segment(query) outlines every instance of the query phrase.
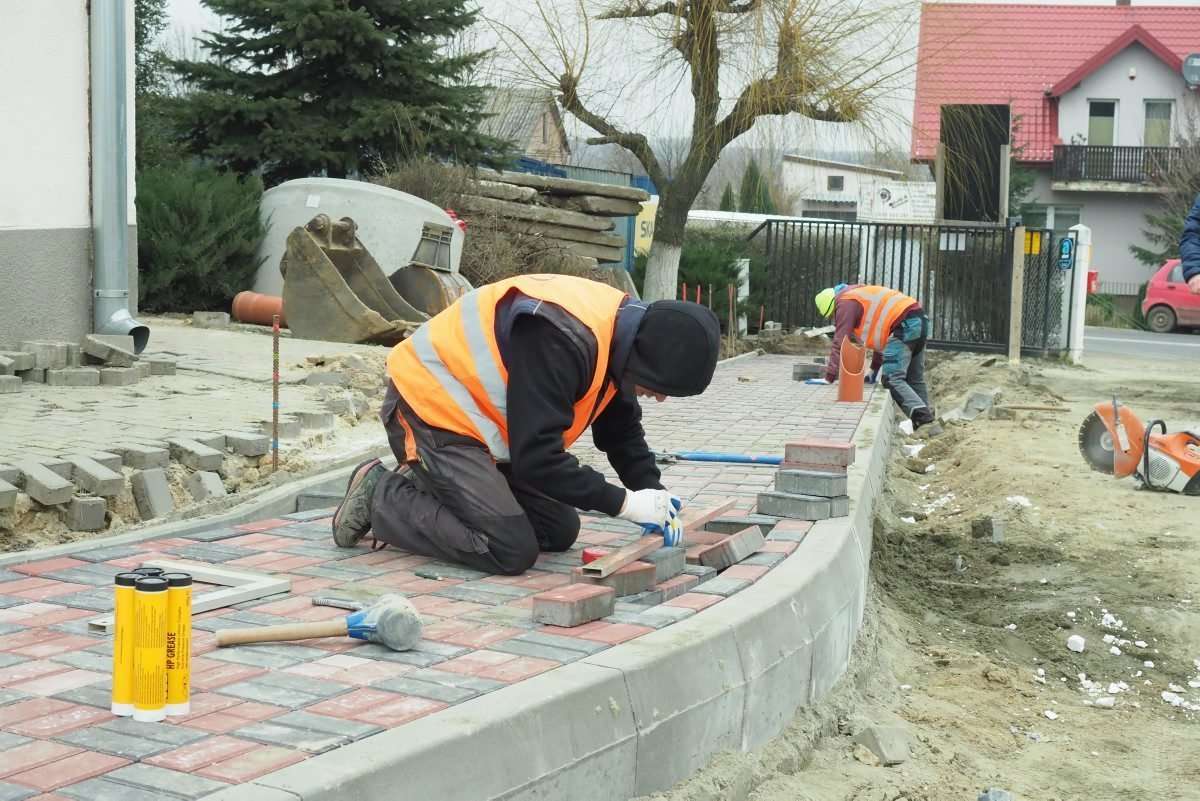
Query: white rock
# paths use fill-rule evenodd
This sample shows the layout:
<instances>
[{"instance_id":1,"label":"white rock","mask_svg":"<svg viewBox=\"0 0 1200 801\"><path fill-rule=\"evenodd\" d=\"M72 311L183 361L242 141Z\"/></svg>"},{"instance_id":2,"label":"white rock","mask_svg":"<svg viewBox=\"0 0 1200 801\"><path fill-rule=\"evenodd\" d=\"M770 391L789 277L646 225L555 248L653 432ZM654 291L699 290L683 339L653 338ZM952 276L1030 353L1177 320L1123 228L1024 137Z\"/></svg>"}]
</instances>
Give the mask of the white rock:
<instances>
[{"instance_id":1,"label":"white rock","mask_svg":"<svg viewBox=\"0 0 1200 801\"><path fill-rule=\"evenodd\" d=\"M1073 619L1076 617L1076 613L1073 611L1066 613L1068 618Z\"/></svg>"},{"instance_id":2,"label":"white rock","mask_svg":"<svg viewBox=\"0 0 1200 801\"><path fill-rule=\"evenodd\" d=\"M1138 640L1134 642L1135 646L1139 648L1145 648L1149 645L1144 641Z\"/></svg>"},{"instance_id":3,"label":"white rock","mask_svg":"<svg viewBox=\"0 0 1200 801\"><path fill-rule=\"evenodd\" d=\"M1078 653L1082 653L1085 649L1086 639L1079 635L1071 635L1067 641L1067 646L1069 650Z\"/></svg>"},{"instance_id":4,"label":"white rock","mask_svg":"<svg viewBox=\"0 0 1200 801\"><path fill-rule=\"evenodd\" d=\"M1102 639L1105 644L1112 644L1116 643L1117 639L1114 635L1110 634L1105 634Z\"/></svg>"},{"instance_id":5,"label":"white rock","mask_svg":"<svg viewBox=\"0 0 1200 801\"><path fill-rule=\"evenodd\" d=\"M1168 688L1171 692L1180 693L1185 692L1184 688L1180 686L1173 683L1168 683Z\"/></svg>"},{"instance_id":6,"label":"white rock","mask_svg":"<svg viewBox=\"0 0 1200 801\"><path fill-rule=\"evenodd\" d=\"M1010 496L1006 498L1007 502L1011 504L1027 508L1032 507L1032 503L1026 496Z\"/></svg>"},{"instance_id":7,"label":"white rock","mask_svg":"<svg viewBox=\"0 0 1200 801\"><path fill-rule=\"evenodd\" d=\"M1112 697L1105 697L1096 699L1095 704L1096 707L1109 709L1114 708L1116 699Z\"/></svg>"},{"instance_id":8,"label":"white rock","mask_svg":"<svg viewBox=\"0 0 1200 801\"><path fill-rule=\"evenodd\" d=\"M1038 668L1037 671L1037 675L1043 677L1045 676L1045 670L1042 668Z\"/></svg>"},{"instance_id":9,"label":"white rock","mask_svg":"<svg viewBox=\"0 0 1200 801\"><path fill-rule=\"evenodd\" d=\"M926 443L919 443L915 444L906 444L902 446L902 448L907 457L913 458L918 457L922 450L926 447Z\"/></svg>"},{"instance_id":10,"label":"white rock","mask_svg":"<svg viewBox=\"0 0 1200 801\"><path fill-rule=\"evenodd\" d=\"M1017 628L1016 624L1011 624L1010 622L1005 628L1010 631L1015 631Z\"/></svg>"},{"instance_id":11,"label":"white rock","mask_svg":"<svg viewBox=\"0 0 1200 801\"><path fill-rule=\"evenodd\" d=\"M1123 654L1120 648L1114 645L1110 649L1110 653L1115 656L1119 656Z\"/></svg>"},{"instance_id":12,"label":"white rock","mask_svg":"<svg viewBox=\"0 0 1200 801\"><path fill-rule=\"evenodd\" d=\"M1143 662L1143 666L1146 668L1154 668L1156 664L1152 661L1148 660Z\"/></svg>"},{"instance_id":13,"label":"white rock","mask_svg":"<svg viewBox=\"0 0 1200 801\"><path fill-rule=\"evenodd\" d=\"M914 432L914 427L911 420L902 420L898 426L898 429L907 436L912 436Z\"/></svg>"},{"instance_id":14,"label":"white rock","mask_svg":"<svg viewBox=\"0 0 1200 801\"><path fill-rule=\"evenodd\" d=\"M909 516L905 516L900 518L902 522L911 525L916 523L915 517Z\"/></svg>"},{"instance_id":15,"label":"white rock","mask_svg":"<svg viewBox=\"0 0 1200 801\"><path fill-rule=\"evenodd\" d=\"M935 472L936 467L935 464L929 464L925 469L924 473L929 474Z\"/></svg>"},{"instance_id":16,"label":"white rock","mask_svg":"<svg viewBox=\"0 0 1200 801\"><path fill-rule=\"evenodd\" d=\"M1051 720L1055 720L1059 717L1057 713L1052 710L1046 710L1043 714L1047 719Z\"/></svg>"}]
</instances>

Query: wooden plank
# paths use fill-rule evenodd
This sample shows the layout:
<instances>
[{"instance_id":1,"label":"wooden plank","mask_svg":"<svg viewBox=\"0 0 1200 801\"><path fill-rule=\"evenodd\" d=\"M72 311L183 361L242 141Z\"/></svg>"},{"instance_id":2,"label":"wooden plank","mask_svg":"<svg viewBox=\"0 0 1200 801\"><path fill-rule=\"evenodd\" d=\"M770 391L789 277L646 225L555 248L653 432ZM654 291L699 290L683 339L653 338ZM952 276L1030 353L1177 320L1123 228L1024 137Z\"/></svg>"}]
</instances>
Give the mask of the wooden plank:
<instances>
[{"instance_id":1,"label":"wooden plank","mask_svg":"<svg viewBox=\"0 0 1200 801\"><path fill-rule=\"evenodd\" d=\"M635 542L583 566L582 571L584 575L603 578L663 546L663 537L659 535L646 535ZM695 529L702 529L704 525L729 511L737 504L737 500L730 498L718 505L695 511L686 508L682 513L684 536L683 544L686 544L688 531Z\"/></svg>"}]
</instances>

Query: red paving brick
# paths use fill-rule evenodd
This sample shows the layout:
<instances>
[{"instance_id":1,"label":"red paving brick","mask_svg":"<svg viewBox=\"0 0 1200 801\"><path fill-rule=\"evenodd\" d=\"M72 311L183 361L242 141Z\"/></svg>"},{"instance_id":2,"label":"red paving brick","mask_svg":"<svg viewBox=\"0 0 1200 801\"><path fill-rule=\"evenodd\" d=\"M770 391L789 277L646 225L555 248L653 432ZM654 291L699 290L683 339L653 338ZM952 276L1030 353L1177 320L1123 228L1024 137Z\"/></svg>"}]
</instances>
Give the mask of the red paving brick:
<instances>
[{"instance_id":1,"label":"red paving brick","mask_svg":"<svg viewBox=\"0 0 1200 801\"><path fill-rule=\"evenodd\" d=\"M556 667L560 667L560 662L532 657L520 657L501 664L483 669L474 674L482 678L511 683L521 681Z\"/></svg>"},{"instance_id":2,"label":"red paving brick","mask_svg":"<svg viewBox=\"0 0 1200 801\"><path fill-rule=\"evenodd\" d=\"M17 690L31 695L46 696L54 695L100 682L108 678L109 675L81 669L72 669L63 672L51 674L27 681L10 685L11 689Z\"/></svg>"},{"instance_id":3,"label":"red paving brick","mask_svg":"<svg viewBox=\"0 0 1200 801\"><path fill-rule=\"evenodd\" d=\"M486 647L491 644L512 638L522 633L521 629L492 626L481 626L472 627L468 630L455 633L442 637L441 641L448 643L477 649Z\"/></svg>"},{"instance_id":4,"label":"red paving brick","mask_svg":"<svg viewBox=\"0 0 1200 801\"><path fill-rule=\"evenodd\" d=\"M101 641L95 638L75 635L62 634L53 630L49 630L53 637L26 646L8 649L10 652L34 658L45 658L88 648L99 644Z\"/></svg>"},{"instance_id":5,"label":"red paving brick","mask_svg":"<svg viewBox=\"0 0 1200 801\"><path fill-rule=\"evenodd\" d=\"M49 791L80 782L129 764L129 760L92 751L85 751L56 761L52 770L37 768L12 775L5 780L43 791Z\"/></svg>"},{"instance_id":6,"label":"red paving brick","mask_svg":"<svg viewBox=\"0 0 1200 801\"><path fill-rule=\"evenodd\" d=\"M214 712L201 716L187 719L187 726L213 734L226 734L247 725L247 720L222 712Z\"/></svg>"},{"instance_id":7,"label":"red paving brick","mask_svg":"<svg viewBox=\"0 0 1200 801\"><path fill-rule=\"evenodd\" d=\"M270 519L251 523L238 525L234 527L236 530L248 533L258 533L283 527L292 524L293 521L278 519Z\"/></svg>"},{"instance_id":8,"label":"red paving brick","mask_svg":"<svg viewBox=\"0 0 1200 801\"><path fill-rule=\"evenodd\" d=\"M265 552L243 557L229 561L223 564L239 567L254 567L258 568L265 567L287 556L270 552Z\"/></svg>"},{"instance_id":9,"label":"red paving brick","mask_svg":"<svg viewBox=\"0 0 1200 801\"><path fill-rule=\"evenodd\" d=\"M756 581L768 572L770 568L766 566L752 565L742 565L734 565L721 572L721 576L724 577L752 581Z\"/></svg>"},{"instance_id":10,"label":"red paving brick","mask_svg":"<svg viewBox=\"0 0 1200 801\"><path fill-rule=\"evenodd\" d=\"M481 675L480 671L496 667L517 658L515 655L485 650L479 650L438 664L436 669L467 675Z\"/></svg>"},{"instance_id":11,"label":"red paving brick","mask_svg":"<svg viewBox=\"0 0 1200 801\"><path fill-rule=\"evenodd\" d=\"M2 589L4 585L0 585L0 593L14 596L33 601L43 601L48 598L56 597L85 591L93 589L86 585L70 583L38 578L29 581L46 581L50 583L32 588L14 592L9 590Z\"/></svg>"},{"instance_id":12,"label":"red paving brick","mask_svg":"<svg viewBox=\"0 0 1200 801\"><path fill-rule=\"evenodd\" d=\"M312 599L308 597L298 597L294 596L253 607L254 612L288 617L312 608Z\"/></svg>"},{"instance_id":13,"label":"red paving brick","mask_svg":"<svg viewBox=\"0 0 1200 801\"><path fill-rule=\"evenodd\" d=\"M793 552L798 547L798 543L785 541L767 541L761 549L760 547L760 552L765 552L789 554Z\"/></svg>"},{"instance_id":14,"label":"red paving brick","mask_svg":"<svg viewBox=\"0 0 1200 801\"><path fill-rule=\"evenodd\" d=\"M69 666L45 660L30 660L4 668L0 668L0 687L5 687L15 684L32 680L41 677L65 672L71 670Z\"/></svg>"},{"instance_id":15,"label":"red paving brick","mask_svg":"<svg viewBox=\"0 0 1200 801\"><path fill-rule=\"evenodd\" d=\"M312 595L322 590L343 582L324 578L301 576L297 575L291 575L287 576L291 581L291 592L297 594Z\"/></svg>"},{"instance_id":16,"label":"red paving brick","mask_svg":"<svg viewBox=\"0 0 1200 801\"><path fill-rule=\"evenodd\" d=\"M417 669L413 666L365 659L344 654L335 654L323 659L286 668L284 672L343 683L361 687L370 685L380 681L400 676ZM334 660L346 660L345 664Z\"/></svg>"},{"instance_id":17,"label":"red paving brick","mask_svg":"<svg viewBox=\"0 0 1200 801\"><path fill-rule=\"evenodd\" d=\"M410 599L416 609L423 615L430 615L440 617L456 617L488 608L484 605L470 602L460 601L427 595L422 595Z\"/></svg>"},{"instance_id":18,"label":"red paving brick","mask_svg":"<svg viewBox=\"0 0 1200 801\"><path fill-rule=\"evenodd\" d=\"M29 628L0 637L0 652L7 652L64 636L61 632L55 630L42 628Z\"/></svg>"},{"instance_id":19,"label":"red paving brick","mask_svg":"<svg viewBox=\"0 0 1200 801\"><path fill-rule=\"evenodd\" d=\"M525 577L522 581L518 582L518 586L531 589L544 590L565 586L570 583L570 577L565 574L539 572L538 574L530 577Z\"/></svg>"},{"instance_id":20,"label":"red paving brick","mask_svg":"<svg viewBox=\"0 0 1200 801\"><path fill-rule=\"evenodd\" d=\"M81 749L45 740L33 740L0 753L0 780L13 774L31 770L39 766L65 758L80 752Z\"/></svg>"},{"instance_id":21,"label":"red paving brick","mask_svg":"<svg viewBox=\"0 0 1200 801\"><path fill-rule=\"evenodd\" d=\"M77 705L68 705L68 708L38 717L32 718L7 726L10 731L32 737L53 737L98 723L112 718L111 712L107 709Z\"/></svg>"},{"instance_id":22,"label":"red paving brick","mask_svg":"<svg viewBox=\"0 0 1200 801\"><path fill-rule=\"evenodd\" d=\"M549 633L559 634L613 645L624 642L655 630L653 628L628 624L617 624L600 621L594 621L574 628L564 628L553 626L548 626L544 629Z\"/></svg>"},{"instance_id":23,"label":"red paving brick","mask_svg":"<svg viewBox=\"0 0 1200 801\"><path fill-rule=\"evenodd\" d=\"M664 605L692 609L698 611L702 610L720 601L720 596L695 593L685 593L685 594L665 602Z\"/></svg>"},{"instance_id":24,"label":"red paving brick","mask_svg":"<svg viewBox=\"0 0 1200 801\"><path fill-rule=\"evenodd\" d=\"M363 688L329 699L307 707L305 711L341 718L348 718L355 719L359 715L373 708L379 708L404 697L399 693Z\"/></svg>"},{"instance_id":25,"label":"red paving brick","mask_svg":"<svg viewBox=\"0 0 1200 801\"><path fill-rule=\"evenodd\" d=\"M53 793L48 793L46 794L40 794L27 799L27 801L77 801L73 799Z\"/></svg>"},{"instance_id":26,"label":"red paving brick","mask_svg":"<svg viewBox=\"0 0 1200 801\"><path fill-rule=\"evenodd\" d=\"M21 701L0 707L0 727L8 728L25 721L72 708L72 703L55 699L42 698Z\"/></svg>"},{"instance_id":27,"label":"red paving brick","mask_svg":"<svg viewBox=\"0 0 1200 801\"><path fill-rule=\"evenodd\" d=\"M228 736L215 736L198 741L167 752L144 759L143 762L165 768L187 772L193 772L225 760L232 759L249 751L264 747L257 743Z\"/></svg>"},{"instance_id":28,"label":"red paving brick","mask_svg":"<svg viewBox=\"0 0 1200 801\"><path fill-rule=\"evenodd\" d=\"M263 668L228 663L202 672L193 671L191 678L191 686L196 689L203 690L210 690L215 689L260 675L266 672Z\"/></svg>"},{"instance_id":29,"label":"red paving brick","mask_svg":"<svg viewBox=\"0 0 1200 801\"><path fill-rule=\"evenodd\" d=\"M397 695L397 700L365 711L357 715L353 719L359 721L392 728L446 708L447 704L420 698Z\"/></svg>"},{"instance_id":30,"label":"red paving brick","mask_svg":"<svg viewBox=\"0 0 1200 801\"><path fill-rule=\"evenodd\" d=\"M272 746L259 746L254 750L195 771L196 775L236 784L245 783L271 772L304 760L307 755L298 751Z\"/></svg>"},{"instance_id":31,"label":"red paving brick","mask_svg":"<svg viewBox=\"0 0 1200 801\"><path fill-rule=\"evenodd\" d=\"M20 564L10 567L12 571L32 576L39 576L48 573L88 564L84 561L68 557L61 557L51 559Z\"/></svg>"}]
</instances>

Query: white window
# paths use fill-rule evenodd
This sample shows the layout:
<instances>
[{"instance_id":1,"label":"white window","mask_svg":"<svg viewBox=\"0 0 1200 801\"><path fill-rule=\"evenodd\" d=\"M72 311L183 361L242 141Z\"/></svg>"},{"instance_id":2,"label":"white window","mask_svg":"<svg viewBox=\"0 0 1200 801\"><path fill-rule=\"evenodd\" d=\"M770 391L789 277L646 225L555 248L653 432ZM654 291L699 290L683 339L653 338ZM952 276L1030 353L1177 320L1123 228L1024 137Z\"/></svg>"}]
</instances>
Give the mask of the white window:
<instances>
[{"instance_id":1,"label":"white window","mask_svg":"<svg viewBox=\"0 0 1200 801\"><path fill-rule=\"evenodd\" d=\"M1089 107L1088 146L1113 146L1117 144L1116 135L1117 101L1111 100L1089 100Z\"/></svg>"},{"instance_id":2,"label":"white window","mask_svg":"<svg viewBox=\"0 0 1200 801\"><path fill-rule=\"evenodd\" d=\"M841 175L829 175L827 178L827 191L834 191L839 192L844 190L845 178Z\"/></svg>"},{"instance_id":3,"label":"white window","mask_svg":"<svg viewBox=\"0 0 1200 801\"><path fill-rule=\"evenodd\" d=\"M1069 232L1070 228L1081 223L1082 207L1059 205L1055 206L1041 205L1027 205L1022 208L1022 219L1027 229L1048 229L1054 231L1056 235L1060 236Z\"/></svg>"},{"instance_id":4,"label":"white window","mask_svg":"<svg viewBox=\"0 0 1200 801\"><path fill-rule=\"evenodd\" d=\"M1173 101L1167 100L1146 100L1145 105L1145 117L1143 145L1147 147L1171 147L1172 131Z\"/></svg>"}]
</instances>

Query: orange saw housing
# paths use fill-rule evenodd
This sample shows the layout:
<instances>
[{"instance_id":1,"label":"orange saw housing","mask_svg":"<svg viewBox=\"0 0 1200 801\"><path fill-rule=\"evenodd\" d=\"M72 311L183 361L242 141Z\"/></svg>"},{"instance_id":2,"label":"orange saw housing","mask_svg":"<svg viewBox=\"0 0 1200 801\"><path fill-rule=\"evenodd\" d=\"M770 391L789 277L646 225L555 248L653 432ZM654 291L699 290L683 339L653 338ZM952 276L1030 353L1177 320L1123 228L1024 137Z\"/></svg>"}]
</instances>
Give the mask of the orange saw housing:
<instances>
[{"instance_id":1,"label":"orange saw housing","mask_svg":"<svg viewBox=\"0 0 1200 801\"><path fill-rule=\"evenodd\" d=\"M1094 406L1094 412L1103 422L1112 438L1113 475L1121 479L1135 474L1155 488L1200 495L1200 432L1182 431L1168 434L1151 433L1147 439L1147 427L1130 408L1119 403L1105 402ZM1150 449L1149 476L1143 476L1147 443Z\"/></svg>"}]
</instances>

